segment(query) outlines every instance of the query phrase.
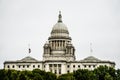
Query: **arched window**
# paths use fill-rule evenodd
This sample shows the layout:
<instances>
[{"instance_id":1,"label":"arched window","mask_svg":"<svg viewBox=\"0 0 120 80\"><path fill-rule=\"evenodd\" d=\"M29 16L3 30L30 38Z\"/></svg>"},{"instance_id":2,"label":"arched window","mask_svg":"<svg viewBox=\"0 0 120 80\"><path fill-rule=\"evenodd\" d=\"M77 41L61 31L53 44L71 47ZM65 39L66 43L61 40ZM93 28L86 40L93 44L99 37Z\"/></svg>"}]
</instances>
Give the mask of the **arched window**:
<instances>
[{"instance_id":1,"label":"arched window","mask_svg":"<svg viewBox=\"0 0 120 80\"><path fill-rule=\"evenodd\" d=\"M7 67L8 68L10 68L9 64Z\"/></svg>"},{"instance_id":2,"label":"arched window","mask_svg":"<svg viewBox=\"0 0 120 80\"><path fill-rule=\"evenodd\" d=\"M16 67L14 66L13 64L12 68Z\"/></svg>"}]
</instances>

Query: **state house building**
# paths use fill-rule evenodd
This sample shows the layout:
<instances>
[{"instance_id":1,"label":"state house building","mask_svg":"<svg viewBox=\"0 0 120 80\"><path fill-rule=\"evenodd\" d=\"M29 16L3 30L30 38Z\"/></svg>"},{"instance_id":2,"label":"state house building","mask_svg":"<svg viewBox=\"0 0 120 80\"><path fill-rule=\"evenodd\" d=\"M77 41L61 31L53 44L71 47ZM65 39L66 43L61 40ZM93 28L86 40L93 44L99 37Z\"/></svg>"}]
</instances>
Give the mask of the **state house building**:
<instances>
[{"instance_id":1,"label":"state house building","mask_svg":"<svg viewBox=\"0 0 120 80\"><path fill-rule=\"evenodd\" d=\"M4 69L8 69L23 70L32 70L37 68L38 69L44 70L48 72L52 72L58 75L68 73L70 73L78 69L86 69L93 70L93 69L98 67L102 65L104 66L105 65L111 67L115 67L115 63L110 61L104 61L96 58L92 56L88 56L88 57L82 60L76 61L75 52L75 48L73 44L71 42L72 40L70 36L69 37L69 32L66 26L62 21L62 17L61 13L59 13L58 20L58 22L54 25L52 29L51 34L48 38L48 42L44 44L43 49L44 47L43 56L43 60L41 61L35 59L29 56L26 57L20 60L12 61L5 61L4 64Z\"/></svg>"}]
</instances>

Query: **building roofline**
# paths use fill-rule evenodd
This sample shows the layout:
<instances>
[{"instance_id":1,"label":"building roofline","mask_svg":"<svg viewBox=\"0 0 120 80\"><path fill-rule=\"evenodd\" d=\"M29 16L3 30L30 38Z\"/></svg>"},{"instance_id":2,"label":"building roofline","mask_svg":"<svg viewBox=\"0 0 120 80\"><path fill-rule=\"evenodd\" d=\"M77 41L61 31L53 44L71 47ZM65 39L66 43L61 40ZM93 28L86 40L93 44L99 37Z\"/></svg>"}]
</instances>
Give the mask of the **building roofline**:
<instances>
[{"instance_id":1,"label":"building roofline","mask_svg":"<svg viewBox=\"0 0 120 80\"><path fill-rule=\"evenodd\" d=\"M71 61L67 63L106 63L115 64L115 62L109 61Z\"/></svg>"},{"instance_id":2,"label":"building roofline","mask_svg":"<svg viewBox=\"0 0 120 80\"><path fill-rule=\"evenodd\" d=\"M73 63L107 63L114 64L115 66L115 62L107 61L100 61L96 62L88 61L90 62L78 61L68 61L70 62L63 60L48 60L44 61L40 61L32 62L21 61L23 62L19 61L5 61L4 64L9 63L39 63L52 62L60 62Z\"/></svg>"}]
</instances>

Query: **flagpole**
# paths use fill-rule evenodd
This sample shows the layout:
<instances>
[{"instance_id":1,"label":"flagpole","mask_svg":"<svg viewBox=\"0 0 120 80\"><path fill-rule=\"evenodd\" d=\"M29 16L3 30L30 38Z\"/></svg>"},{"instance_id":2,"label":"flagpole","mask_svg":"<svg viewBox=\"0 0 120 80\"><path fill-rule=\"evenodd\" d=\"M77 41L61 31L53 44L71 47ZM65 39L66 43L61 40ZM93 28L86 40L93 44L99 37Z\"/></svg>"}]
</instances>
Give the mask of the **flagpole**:
<instances>
[{"instance_id":1,"label":"flagpole","mask_svg":"<svg viewBox=\"0 0 120 80\"><path fill-rule=\"evenodd\" d=\"M30 44L28 44L28 55L30 56L31 51Z\"/></svg>"},{"instance_id":2,"label":"flagpole","mask_svg":"<svg viewBox=\"0 0 120 80\"><path fill-rule=\"evenodd\" d=\"M92 56L93 51L92 48L92 43L90 43L90 55Z\"/></svg>"}]
</instances>

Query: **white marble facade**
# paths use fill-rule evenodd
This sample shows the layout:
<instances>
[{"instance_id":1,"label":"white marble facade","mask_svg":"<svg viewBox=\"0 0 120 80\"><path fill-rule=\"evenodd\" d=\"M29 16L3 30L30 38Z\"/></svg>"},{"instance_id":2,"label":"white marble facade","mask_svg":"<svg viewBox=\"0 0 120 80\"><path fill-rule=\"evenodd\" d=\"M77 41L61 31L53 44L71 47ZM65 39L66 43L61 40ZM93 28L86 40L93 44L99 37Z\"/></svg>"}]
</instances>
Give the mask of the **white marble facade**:
<instances>
[{"instance_id":1,"label":"white marble facade","mask_svg":"<svg viewBox=\"0 0 120 80\"><path fill-rule=\"evenodd\" d=\"M37 68L38 69L44 70L48 72L52 72L58 75L72 72L78 69L86 69L93 70L93 69L98 67L102 65L104 66L105 65L111 67L115 67L115 63L110 61L106 61L100 60L92 56L90 56L82 60L77 61L75 57L75 49L71 41L72 41L71 37L69 36L69 32L66 26L62 21L62 17L61 13L59 13L58 20L58 22L54 25L52 30L51 33L50 37L48 38L48 42L45 43L43 47L44 48L43 59L42 61L37 60L29 56L26 57L20 60L14 61L5 61L4 64L4 69L8 69L23 70L32 70Z\"/></svg>"}]
</instances>

